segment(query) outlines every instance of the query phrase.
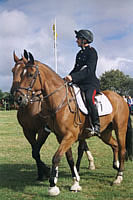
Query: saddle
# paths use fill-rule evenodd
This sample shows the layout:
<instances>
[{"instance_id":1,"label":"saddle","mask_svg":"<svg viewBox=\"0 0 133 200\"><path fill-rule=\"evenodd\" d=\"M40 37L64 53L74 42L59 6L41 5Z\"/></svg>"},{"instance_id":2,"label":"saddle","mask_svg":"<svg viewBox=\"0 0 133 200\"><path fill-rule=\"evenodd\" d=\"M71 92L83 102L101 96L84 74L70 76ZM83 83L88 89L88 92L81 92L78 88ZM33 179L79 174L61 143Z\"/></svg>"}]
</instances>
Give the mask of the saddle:
<instances>
[{"instance_id":1,"label":"saddle","mask_svg":"<svg viewBox=\"0 0 133 200\"><path fill-rule=\"evenodd\" d=\"M96 94L95 98L95 102L98 110L98 115L101 116L107 115L111 113L113 109L112 110L112 105L108 98L101 92L97 94ZM86 115L88 115L88 110L87 110L83 96L83 94L81 92L80 88L75 85L72 85L72 86L74 90L77 101L77 103L79 107L79 108L81 111L82 112Z\"/></svg>"}]
</instances>

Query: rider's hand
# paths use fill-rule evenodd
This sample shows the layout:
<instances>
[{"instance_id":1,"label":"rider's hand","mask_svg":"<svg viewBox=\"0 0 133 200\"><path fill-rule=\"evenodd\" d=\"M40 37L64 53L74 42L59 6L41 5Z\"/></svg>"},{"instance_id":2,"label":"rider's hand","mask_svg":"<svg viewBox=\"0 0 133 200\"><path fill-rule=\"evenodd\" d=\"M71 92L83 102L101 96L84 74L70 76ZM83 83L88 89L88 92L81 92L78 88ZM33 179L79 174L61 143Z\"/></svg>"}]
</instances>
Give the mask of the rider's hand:
<instances>
[{"instance_id":1,"label":"rider's hand","mask_svg":"<svg viewBox=\"0 0 133 200\"><path fill-rule=\"evenodd\" d=\"M67 75L64 79L68 82L71 82L72 80L72 79L71 75Z\"/></svg>"}]
</instances>

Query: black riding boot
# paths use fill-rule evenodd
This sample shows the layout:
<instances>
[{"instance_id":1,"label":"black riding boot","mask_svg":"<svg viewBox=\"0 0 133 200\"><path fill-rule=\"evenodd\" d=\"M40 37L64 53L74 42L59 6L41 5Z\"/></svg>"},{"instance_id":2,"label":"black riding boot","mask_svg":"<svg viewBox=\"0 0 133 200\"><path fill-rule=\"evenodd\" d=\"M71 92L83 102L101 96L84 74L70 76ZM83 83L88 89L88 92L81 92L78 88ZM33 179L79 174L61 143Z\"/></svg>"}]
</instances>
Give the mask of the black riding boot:
<instances>
[{"instance_id":1,"label":"black riding boot","mask_svg":"<svg viewBox=\"0 0 133 200\"><path fill-rule=\"evenodd\" d=\"M91 106L90 111L91 109L91 114L90 112L93 128L92 126L91 133L93 135L95 135L100 137L100 122L98 114L98 111L96 105L92 105L94 106ZM88 130L90 130L89 128Z\"/></svg>"}]
</instances>

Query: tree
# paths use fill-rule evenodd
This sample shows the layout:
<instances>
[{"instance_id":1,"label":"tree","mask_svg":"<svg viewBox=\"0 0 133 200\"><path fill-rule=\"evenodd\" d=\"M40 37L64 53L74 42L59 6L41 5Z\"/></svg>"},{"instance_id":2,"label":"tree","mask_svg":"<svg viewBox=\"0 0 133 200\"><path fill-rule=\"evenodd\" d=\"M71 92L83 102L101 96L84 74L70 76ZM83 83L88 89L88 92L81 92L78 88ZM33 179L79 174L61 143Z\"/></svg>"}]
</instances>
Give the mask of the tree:
<instances>
[{"instance_id":1,"label":"tree","mask_svg":"<svg viewBox=\"0 0 133 200\"><path fill-rule=\"evenodd\" d=\"M130 90L129 86L131 85L129 84L131 80L128 75L124 75L124 73L120 71L118 69L116 70L107 71L101 75L100 80L101 86L101 90L112 90L122 95L129 95Z\"/></svg>"},{"instance_id":2,"label":"tree","mask_svg":"<svg viewBox=\"0 0 133 200\"><path fill-rule=\"evenodd\" d=\"M129 94L132 98L133 96L133 78L129 78Z\"/></svg>"},{"instance_id":3,"label":"tree","mask_svg":"<svg viewBox=\"0 0 133 200\"><path fill-rule=\"evenodd\" d=\"M5 110L16 109L16 107L14 103L14 99L12 95L8 92L2 92L2 90L0 90L0 109L4 110L3 109Z\"/></svg>"},{"instance_id":4,"label":"tree","mask_svg":"<svg viewBox=\"0 0 133 200\"><path fill-rule=\"evenodd\" d=\"M3 97L3 93L1 89L0 90L0 99L4 98Z\"/></svg>"}]
</instances>

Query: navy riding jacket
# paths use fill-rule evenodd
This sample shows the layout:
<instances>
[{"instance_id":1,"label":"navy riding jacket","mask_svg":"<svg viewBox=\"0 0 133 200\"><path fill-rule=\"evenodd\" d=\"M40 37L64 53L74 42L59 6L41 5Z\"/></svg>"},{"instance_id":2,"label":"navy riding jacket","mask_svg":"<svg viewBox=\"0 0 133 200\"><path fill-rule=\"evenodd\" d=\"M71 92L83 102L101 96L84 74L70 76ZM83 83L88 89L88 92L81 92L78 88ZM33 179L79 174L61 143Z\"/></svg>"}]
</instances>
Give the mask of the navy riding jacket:
<instances>
[{"instance_id":1,"label":"navy riding jacket","mask_svg":"<svg viewBox=\"0 0 133 200\"><path fill-rule=\"evenodd\" d=\"M94 88L97 90L99 90L100 86L100 83L98 78L97 78L95 73L96 69L97 62L98 58L96 50L92 47L88 46L83 49L82 49L78 52L76 56L76 60L75 65L73 69L70 73L70 74L72 77L72 82L76 84L84 91L88 90L93 87Z\"/></svg>"}]
</instances>

